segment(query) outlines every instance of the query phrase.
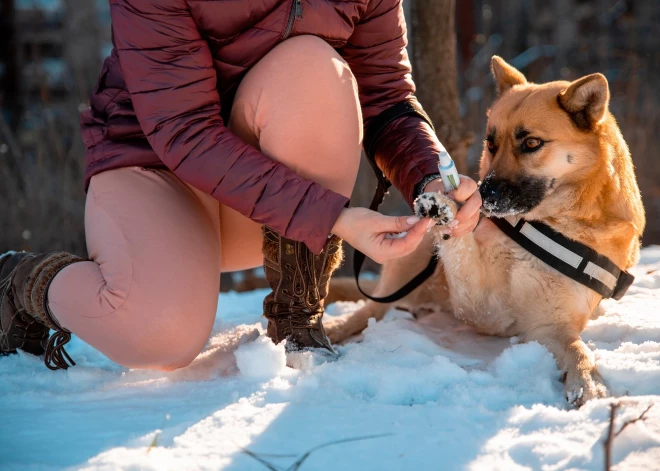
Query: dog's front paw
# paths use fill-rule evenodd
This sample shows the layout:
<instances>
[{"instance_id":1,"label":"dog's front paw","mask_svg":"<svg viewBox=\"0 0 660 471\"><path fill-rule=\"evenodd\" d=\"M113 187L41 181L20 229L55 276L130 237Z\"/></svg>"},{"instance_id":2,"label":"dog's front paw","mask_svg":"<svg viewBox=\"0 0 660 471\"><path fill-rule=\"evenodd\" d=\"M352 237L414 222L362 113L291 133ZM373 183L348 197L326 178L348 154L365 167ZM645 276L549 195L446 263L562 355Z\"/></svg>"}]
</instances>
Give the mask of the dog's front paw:
<instances>
[{"instance_id":1,"label":"dog's front paw","mask_svg":"<svg viewBox=\"0 0 660 471\"><path fill-rule=\"evenodd\" d=\"M414 202L414 210L416 215L420 217L429 217L436 221L437 224L445 226L454 219L458 209L455 201L450 198L439 193L429 192L420 195Z\"/></svg>"},{"instance_id":2,"label":"dog's front paw","mask_svg":"<svg viewBox=\"0 0 660 471\"><path fill-rule=\"evenodd\" d=\"M607 397L608 393L607 389L600 375L594 367L593 371L580 374L576 372L567 374L565 382L565 396L568 402L573 406L579 408L591 399Z\"/></svg>"}]
</instances>

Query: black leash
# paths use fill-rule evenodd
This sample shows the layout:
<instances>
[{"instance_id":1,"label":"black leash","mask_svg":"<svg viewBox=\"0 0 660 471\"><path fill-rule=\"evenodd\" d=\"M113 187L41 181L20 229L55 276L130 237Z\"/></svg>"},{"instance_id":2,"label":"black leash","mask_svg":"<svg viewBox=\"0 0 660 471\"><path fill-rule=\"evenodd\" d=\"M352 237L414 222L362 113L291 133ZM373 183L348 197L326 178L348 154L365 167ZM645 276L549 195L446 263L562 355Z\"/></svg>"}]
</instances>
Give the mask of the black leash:
<instances>
[{"instance_id":1,"label":"black leash","mask_svg":"<svg viewBox=\"0 0 660 471\"><path fill-rule=\"evenodd\" d=\"M360 287L358 277L364 261L366 257L364 254L356 250L354 256L354 266L355 278L358 289L365 297L375 302L382 303L391 303L399 300L411 293L415 289L432 276L436 269L439 261L436 255L433 256L426 267L411 280L401 288L395 292L389 295L381 297L375 297L368 294Z\"/></svg>"},{"instance_id":2,"label":"black leash","mask_svg":"<svg viewBox=\"0 0 660 471\"><path fill-rule=\"evenodd\" d=\"M378 185L370 206L370 210L377 211L383 200L391 184L376 164L374 155L377 143L388 125L400 117L414 115L426 122L435 131L433 124L416 99L412 97L407 100L394 105L379 114L374 120L365 134L364 141L365 154L375 173L378 180ZM391 303L399 300L411 293L433 274L439 262L437 255L433 256L426 267L411 280L398 290L390 295L382 297L374 297L364 292L359 283L359 275L366 257L362 252L355 249L353 263L354 274L357 287L361 294L372 301L380 303Z\"/></svg>"},{"instance_id":3,"label":"black leash","mask_svg":"<svg viewBox=\"0 0 660 471\"><path fill-rule=\"evenodd\" d=\"M436 269L439 261L437 255L433 255L427 266L412 279L401 288L395 292L389 295L381 297L375 297L368 294L360 287L359 280L359 275L366 257L362 252L355 250L353 261L353 266L356 284L360 292L367 298L375 302L382 303L391 303L399 300L411 293L415 289L432 276ZM382 202L387 190L379 181L377 189L370 206L369 209L376 211Z\"/></svg>"}]
</instances>

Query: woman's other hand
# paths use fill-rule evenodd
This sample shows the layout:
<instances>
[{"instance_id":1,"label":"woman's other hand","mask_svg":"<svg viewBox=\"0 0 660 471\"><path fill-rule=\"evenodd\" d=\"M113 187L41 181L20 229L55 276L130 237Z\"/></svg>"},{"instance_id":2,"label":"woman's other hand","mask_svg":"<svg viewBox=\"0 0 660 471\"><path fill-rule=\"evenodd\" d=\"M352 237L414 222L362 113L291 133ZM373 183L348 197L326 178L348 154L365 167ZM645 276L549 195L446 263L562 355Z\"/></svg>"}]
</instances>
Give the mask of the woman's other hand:
<instances>
[{"instance_id":1,"label":"woman's other hand","mask_svg":"<svg viewBox=\"0 0 660 471\"><path fill-rule=\"evenodd\" d=\"M332 232L376 262L381 264L389 260L401 257L410 254L416 249L428 229L436 223L428 218L421 219L415 216L402 216L398 217L386 216L374 211L364 208L347 208L342 211L333 228ZM393 237L387 235L398 234L406 232L403 236Z\"/></svg>"},{"instance_id":2,"label":"woman's other hand","mask_svg":"<svg viewBox=\"0 0 660 471\"><path fill-rule=\"evenodd\" d=\"M458 212L454 220L450 223L451 235L455 237L461 237L473 231L479 221L479 214L482 203L481 195L478 191L477 183L471 178L461 175L459 188L448 193L448 195L458 203L463 203ZM441 180L437 179L428 183L424 188L424 192L437 192L444 193L444 188Z\"/></svg>"}]
</instances>

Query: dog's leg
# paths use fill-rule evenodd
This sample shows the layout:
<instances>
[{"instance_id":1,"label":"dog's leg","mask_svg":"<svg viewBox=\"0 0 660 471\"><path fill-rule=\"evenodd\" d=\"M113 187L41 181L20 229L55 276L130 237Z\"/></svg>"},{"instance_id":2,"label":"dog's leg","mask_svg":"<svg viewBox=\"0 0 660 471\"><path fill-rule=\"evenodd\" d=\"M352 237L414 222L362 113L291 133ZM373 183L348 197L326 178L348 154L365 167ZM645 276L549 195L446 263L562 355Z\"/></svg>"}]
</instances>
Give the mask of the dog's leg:
<instances>
[{"instance_id":1,"label":"dog's leg","mask_svg":"<svg viewBox=\"0 0 660 471\"><path fill-rule=\"evenodd\" d=\"M452 306L457 317L461 317L465 310L475 311L480 309L481 292L488 286L490 280L503 279L497 274L493 273L482 248L476 239L474 233L467 234L460 238L449 237L437 231L436 241L449 288ZM447 226L454 218L458 211L458 205L450 197L437 193L423 193L415 202L415 211L418 215L435 219L440 226ZM502 269L505 265L494 265Z\"/></svg>"},{"instance_id":2,"label":"dog's leg","mask_svg":"<svg viewBox=\"0 0 660 471\"><path fill-rule=\"evenodd\" d=\"M369 319L373 317L378 321L382 319L391 306L388 304L380 304L372 301L368 301L363 307L348 315L332 319L324 322L324 327L327 335L333 344L338 344L361 332L367 327Z\"/></svg>"},{"instance_id":3,"label":"dog's leg","mask_svg":"<svg viewBox=\"0 0 660 471\"><path fill-rule=\"evenodd\" d=\"M397 290L415 274L421 271L428 263L433 254L434 246L434 240L433 233L428 232L416 250L411 255L392 260L383 265L379 282L372 295L376 297L380 297L391 294ZM354 335L358 334L367 327L369 318L374 318L379 322L393 305L368 301L363 307L351 314L324 322L324 327L328 336L333 343L339 343ZM424 287L419 287L405 298L395 304L397 305L412 306L417 305L416 301L420 296L424 297Z\"/></svg>"},{"instance_id":4,"label":"dog's leg","mask_svg":"<svg viewBox=\"0 0 660 471\"><path fill-rule=\"evenodd\" d=\"M563 374L565 386L565 397L570 404L579 407L591 399L607 396L607 389L601 377L596 368L593 353L573 330L571 326L551 325L534 328L525 333L522 337L525 342L536 341L547 347L554 356L559 368Z\"/></svg>"}]
</instances>

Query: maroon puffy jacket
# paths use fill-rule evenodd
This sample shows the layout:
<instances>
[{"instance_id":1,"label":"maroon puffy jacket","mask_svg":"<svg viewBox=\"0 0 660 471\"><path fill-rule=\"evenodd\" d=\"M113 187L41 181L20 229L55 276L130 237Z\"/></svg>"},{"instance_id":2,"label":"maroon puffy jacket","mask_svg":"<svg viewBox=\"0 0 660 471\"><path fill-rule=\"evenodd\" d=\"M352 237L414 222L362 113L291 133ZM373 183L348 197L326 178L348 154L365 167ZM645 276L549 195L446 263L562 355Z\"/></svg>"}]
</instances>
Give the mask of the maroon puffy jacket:
<instances>
[{"instance_id":1,"label":"maroon puffy jacket","mask_svg":"<svg viewBox=\"0 0 660 471\"><path fill-rule=\"evenodd\" d=\"M248 145L226 128L235 92L244 74L277 44L291 36L309 34L325 39L347 61L357 80L365 127L381 112L412 97L414 90L406 48L406 27L400 0L241 0L225 1L199 0L110 0L114 49L104 63L100 78L91 98L91 108L82 112L81 123L86 149L85 188L94 174L118 167L165 165L184 181L214 196L217 200L257 222L267 225L287 237L304 242L317 254L322 249L334 223L348 199L302 177ZM428 125L418 116L405 116L390 122L374 153L377 165L410 203L416 183L437 170L437 139Z\"/></svg>"}]
</instances>

